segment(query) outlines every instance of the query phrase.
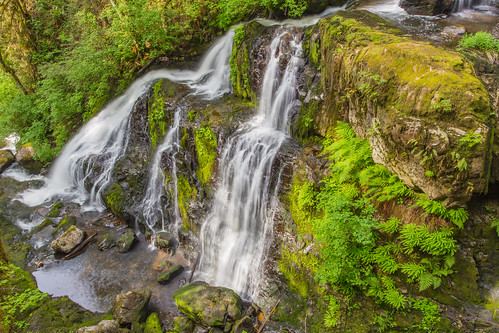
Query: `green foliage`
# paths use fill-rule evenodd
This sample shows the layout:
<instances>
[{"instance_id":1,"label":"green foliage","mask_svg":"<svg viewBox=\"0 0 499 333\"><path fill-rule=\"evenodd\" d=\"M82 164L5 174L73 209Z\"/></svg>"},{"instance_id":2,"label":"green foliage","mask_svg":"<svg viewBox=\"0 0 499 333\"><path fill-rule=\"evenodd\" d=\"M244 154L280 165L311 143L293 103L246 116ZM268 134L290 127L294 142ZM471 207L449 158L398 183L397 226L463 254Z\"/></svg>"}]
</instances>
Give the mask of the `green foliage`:
<instances>
[{"instance_id":1,"label":"green foliage","mask_svg":"<svg viewBox=\"0 0 499 333\"><path fill-rule=\"evenodd\" d=\"M489 32L480 31L474 34L465 34L458 44L458 47L469 50L473 50L492 51L499 52L499 40L495 39Z\"/></svg>"},{"instance_id":2,"label":"green foliage","mask_svg":"<svg viewBox=\"0 0 499 333\"><path fill-rule=\"evenodd\" d=\"M401 223L400 220L395 217L390 217L388 220L379 224L379 230L383 232L385 232L389 234L392 234L398 231Z\"/></svg>"},{"instance_id":3,"label":"green foliage","mask_svg":"<svg viewBox=\"0 0 499 333\"><path fill-rule=\"evenodd\" d=\"M341 307L340 304L337 299L333 296L329 296L328 299L329 302L327 311L324 318L324 322L325 326L330 328L335 327L338 325L339 315L339 311Z\"/></svg>"},{"instance_id":4,"label":"green foliage","mask_svg":"<svg viewBox=\"0 0 499 333\"><path fill-rule=\"evenodd\" d=\"M479 133L475 133L472 131L470 131L466 133L466 135L460 138L459 141L467 145L468 148L472 148L477 145L481 143L483 139L483 136Z\"/></svg>"},{"instance_id":5,"label":"green foliage","mask_svg":"<svg viewBox=\"0 0 499 333\"><path fill-rule=\"evenodd\" d=\"M396 326L396 324L391 316L385 314L383 315L378 315L374 316L374 317L370 324L376 326L379 333L380 332L384 332L388 329L392 328Z\"/></svg>"},{"instance_id":6,"label":"green foliage","mask_svg":"<svg viewBox=\"0 0 499 333\"><path fill-rule=\"evenodd\" d=\"M447 111L447 112L452 110L452 105L450 100L446 99L443 99L431 104L430 108L437 111Z\"/></svg>"},{"instance_id":7,"label":"green foliage","mask_svg":"<svg viewBox=\"0 0 499 333\"><path fill-rule=\"evenodd\" d=\"M162 81L158 81L153 87L153 94L149 100L153 102L149 104L148 113L148 123L151 142L153 148L156 148L158 138L165 135L166 129L165 115L164 110L164 106L165 100L160 94L162 83Z\"/></svg>"},{"instance_id":8,"label":"green foliage","mask_svg":"<svg viewBox=\"0 0 499 333\"><path fill-rule=\"evenodd\" d=\"M421 300L417 299L412 299L412 308L422 313L423 317L421 323L415 326L415 328L427 331L428 332L432 332L436 324L440 322L441 318L439 316L439 311L437 305L430 301L426 298Z\"/></svg>"},{"instance_id":9,"label":"green foliage","mask_svg":"<svg viewBox=\"0 0 499 333\"><path fill-rule=\"evenodd\" d=\"M205 184L209 181L212 175L212 168L216 157L217 151L217 140L215 135L209 126L205 126L195 131L195 140L196 148L198 159L198 166L197 175L200 181Z\"/></svg>"}]
</instances>

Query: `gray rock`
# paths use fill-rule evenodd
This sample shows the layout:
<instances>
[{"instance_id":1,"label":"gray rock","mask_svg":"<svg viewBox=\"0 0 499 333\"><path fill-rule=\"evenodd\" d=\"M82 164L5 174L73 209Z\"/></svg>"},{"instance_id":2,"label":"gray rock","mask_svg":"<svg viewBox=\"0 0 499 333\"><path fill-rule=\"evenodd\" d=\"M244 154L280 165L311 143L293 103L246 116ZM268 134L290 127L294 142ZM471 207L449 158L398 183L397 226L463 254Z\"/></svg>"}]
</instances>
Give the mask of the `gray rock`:
<instances>
[{"instance_id":1,"label":"gray rock","mask_svg":"<svg viewBox=\"0 0 499 333\"><path fill-rule=\"evenodd\" d=\"M121 325L127 325L137 321L140 322L144 321L146 318L147 307L151 296L151 292L148 288L143 290L135 291L131 291L117 295L114 301L112 310L113 318Z\"/></svg>"},{"instance_id":2,"label":"gray rock","mask_svg":"<svg viewBox=\"0 0 499 333\"><path fill-rule=\"evenodd\" d=\"M179 265L174 265L174 266L170 268L165 272L162 274L157 278L157 282L161 284L166 284L176 277L181 274L184 270L183 266Z\"/></svg>"},{"instance_id":3,"label":"gray rock","mask_svg":"<svg viewBox=\"0 0 499 333\"><path fill-rule=\"evenodd\" d=\"M67 254L74 250L78 245L82 243L85 237L85 231L78 228L73 225L65 232L59 237L55 240L51 242L50 247L53 251Z\"/></svg>"},{"instance_id":4,"label":"gray rock","mask_svg":"<svg viewBox=\"0 0 499 333\"><path fill-rule=\"evenodd\" d=\"M133 247L138 241L138 240L135 234L132 229L127 229L122 235L118 241L117 240L118 251L122 253L124 253L130 251Z\"/></svg>"},{"instance_id":5,"label":"gray rock","mask_svg":"<svg viewBox=\"0 0 499 333\"><path fill-rule=\"evenodd\" d=\"M222 287L216 287L210 286L204 282L197 281L186 285L179 289L173 296L177 305L178 309L193 321L204 326L224 328L224 322L234 322L240 319L242 315L242 300L235 292L230 289Z\"/></svg>"},{"instance_id":6,"label":"gray rock","mask_svg":"<svg viewBox=\"0 0 499 333\"><path fill-rule=\"evenodd\" d=\"M88 327L85 327L78 329L76 333L118 333L122 332L118 323L114 320L103 320L96 325Z\"/></svg>"},{"instance_id":7,"label":"gray rock","mask_svg":"<svg viewBox=\"0 0 499 333\"><path fill-rule=\"evenodd\" d=\"M166 232L158 232L155 237L155 243L156 247L169 251L174 250L174 236Z\"/></svg>"},{"instance_id":8,"label":"gray rock","mask_svg":"<svg viewBox=\"0 0 499 333\"><path fill-rule=\"evenodd\" d=\"M43 165L43 164L34 157L35 153L35 149L28 143L20 148L15 157L18 163L23 167L32 173L39 173Z\"/></svg>"},{"instance_id":9,"label":"gray rock","mask_svg":"<svg viewBox=\"0 0 499 333\"><path fill-rule=\"evenodd\" d=\"M249 316L246 316L236 322L232 328L231 333L244 333L242 332L251 333L256 333L257 331L254 326L253 322Z\"/></svg>"},{"instance_id":10,"label":"gray rock","mask_svg":"<svg viewBox=\"0 0 499 333\"><path fill-rule=\"evenodd\" d=\"M116 246L116 242L113 237L108 234L106 234L104 235L98 239L97 243L97 247L102 251L109 249L115 246Z\"/></svg>"},{"instance_id":11,"label":"gray rock","mask_svg":"<svg viewBox=\"0 0 499 333\"><path fill-rule=\"evenodd\" d=\"M398 5L402 8L408 13L412 15L427 15L429 16L433 15L437 15L445 13L450 13L454 4L454 0L401 0Z\"/></svg>"}]
</instances>

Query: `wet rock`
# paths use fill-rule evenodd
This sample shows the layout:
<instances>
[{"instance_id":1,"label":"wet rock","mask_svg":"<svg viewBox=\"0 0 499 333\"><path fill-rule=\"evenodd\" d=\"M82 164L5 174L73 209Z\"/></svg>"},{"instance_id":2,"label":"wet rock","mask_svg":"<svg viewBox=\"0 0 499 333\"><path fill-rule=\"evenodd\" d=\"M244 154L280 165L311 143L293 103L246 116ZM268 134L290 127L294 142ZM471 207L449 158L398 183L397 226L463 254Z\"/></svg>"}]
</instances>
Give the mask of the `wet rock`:
<instances>
[{"instance_id":1,"label":"wet rock","mask_svg":"<svg viewBox=\"0 0 499 333\"><path fill-rule=\"evenodd\" d=\"M80 244L82 243L85 237L85 231L78 228L73 225L59 237L55 240L51 242L50 247L53 251L66 254L70 253L73 250Z\"/></svg>"},{"instance_id":2,"label":"wet rock","mask_svg":"<svg viewBox=\"0 0 499 333\"><path fill-rule=\"evenodd\" d=\"M138 240L135 234L132 229L127 229L121 236L117 242L118 250L119 252L124 253L130 251L133 247L138 241Z\"/></svg>"},{"instance_id":3,"label":"wet rock","mask_svg":"<svg viewBox=\"0 0 499 333\"><path fill-rule=\"evenodd\" d=\"M222 287L216 287L210 286L204 282L197 281L186 285L179 289L173 296L177 305L178 309L194 322L211 327L219 327L223 328L226 321L231 322L235 322L241 318L243 304L241 298L235 292L230 289Z\"/></svg>"},{"instance_id":4,"label":"wet rock","mask_svg":"<svg viewBox=\"0 0 499 333\"><path fill-rule=\"evenodd\" d=\"M173 321L174 328L173 329L174 332L192 332L194 325L193 321L192 321L185 317L175 317Z\"/></svg>"},{"instance_id":5,"label":"wet rock","mask_svg":"<svg viewBox=\"0 0 499 333\"><path fill-rule=\"evenodd\" d=\"M180 275L184 270L184 267L180 265L175 265L162 274L157 278L157 282L161 284L166 284L176 277Z\"/></svg>"},{"instance_id":6,"label":"wet rock","mask_svg":"<svg viewBox=\"0 0 499 333\"><path fill-rule=\"evenodd\" d=\"M77 330L76 333L118 333L122 332L119 325L117 321L113 320L103 320L96 325L88 327L84 327Z\"/></svg>"},{"instance_id":7,"label":"wet rock","mask_svg":"<svg viewBox=\"0 0 499 333\"><path fill-rule=\"evenodd\" d=\"M35 151L33 147L28 143L21 147L17 153L15 157L18 163L27 170L32 173L39 173L43 165L43 164L34 157Z\"/></svg>"},{"instance_id":8,"label":"wet rock","mask_svg":"<svg viewBox=\"0 0 499 333\"><path fill-rule=\"evenodd\" d=\"M65 231L67 230L76 223L76 217L72 216L67 216L60 222L54 230L53 229L52 235L56 235L57 234L61 231Z\"/></svg>"},{"instance_id":9,"label":"wet rock","mask_svg":"<svg viewBox=\"0 0 499 333\"><path fill-rule=\"evenodd\" d=\"M174 250L174 236L166 232L158 232L156 235L155 240L155 244L158 248L169 251Z\"/></svg>"},{"instance_id":10,"label":"wet rock","mask_svg":"<svg viewBox=\"0 0 499 333\"><path fill-rule=\"evenodd\" d=\"M451 37L457 37L465 34L466 32L466 28L463 26L448 26L443 29L442 34Z\"/></svg>"},{"instance_id":11,"label":"wet rock","mask_svg":"<svg viewBox=\"0 0 499 333\"><path fill-rule=\"evenodd\" d=\"M437 15L445 13L450 13L454 4L454 0L401 0L398 5L405 10L408 14L415 15L429 15L427 16Z\"/></svg>"},{"instance_id":12,"label":"wet rock","mask_svg":"<svg viewBox=\"0 0 499 333\"><path fill-rule=\"evenodd\" d=\"M209 331L209 333L221 333L225 332L221 329L216 327L212 328Z\"/></svg>"},{"instance_id":13,"label":"wet rock","mask_svg":"<svg viewBox=\"0 0 499 333\"><path fill-rule=\"evenodd\" d=\"M10 150L4 150L0 151L0 174L11 165L14 163L15 159L15 157Z\"/></svg>"},{"instance_id":14,"label":"wet rock","mask_svg":"<svg viewBox=\"0 0 499 333\"><path fill-rule=\"evenodd\" d=\"M54 228L57 224L51 219L47 217L43 222L34 228L31 232L31 234L35 234L40 231L44 229L49 226L54 226Z\"/></svg>"},{"instance_id":15,"label":"wet rock","mask_svg":"<svg viewBox=\"0 0 499 333\"><path fill-rule=\"evenodd\" d=\"M99 250L103 251L111 248L115 246L116 246L116 242L113 237L106 233L106 234L99 238L97 242L97 246Z\"/></svg>"},{"instance_id":16,"label":"wet rock","mask_svg":"<svg viewBox=\"0 0 499 333\"><path fill-rule=\"evenodd\" d=\"M146 317L147 307L151 296L151 292L148 288L143 290L135 291L131 291L117 295L114 301L112 311L113 317L121 326L131 324L135 321L142 322Z\"/></svg>"},{"instance_id":17,"label":"wet rock","mask_svg":"<svg viewBox=\"0 0 499 333\"><path fill-rule=\"evenodd\" d=\"M244 333L242 332L251 333L255 333L257 332L254 326L253 327L253 322L249 316L246 316L236 322L232 328L231 333Z\"/></svg>"},{"instance_id":18,"label":"wet rock","mask_svg":"<svg viewBox=\"0 0 499 333\"><path fill-rule=\"evenodd\" d=\"M155 312L148 317L145 323L144 329L143 333L162 333L161 323L159 319L158 314Z\"/></svg>"}]
</instances>

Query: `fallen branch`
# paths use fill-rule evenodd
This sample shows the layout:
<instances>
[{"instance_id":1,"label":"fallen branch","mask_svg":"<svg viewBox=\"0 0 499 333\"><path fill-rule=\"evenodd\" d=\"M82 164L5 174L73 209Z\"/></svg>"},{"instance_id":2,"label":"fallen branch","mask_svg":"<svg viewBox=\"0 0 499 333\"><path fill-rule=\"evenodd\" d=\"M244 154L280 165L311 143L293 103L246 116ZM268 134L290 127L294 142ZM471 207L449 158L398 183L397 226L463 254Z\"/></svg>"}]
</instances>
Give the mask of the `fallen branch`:
<instances>
[{"instance_id":1,"label":"fallen branch","mask_svg":"<svg viewBox=\"0 0 499 333\"><path fill-rule=\"evenodd\" d=\"M193 276L195 272L195 271L200 259L200 255L199 252L195 263L192 270L189 278L188 283L191 283Z\"/></svg>"},{"instance_id":2,"label":"fallen branch","mask_svg":"<svg viewBox=\"0 0 499 333\"><path fill-rule=\"evenodd\" d=\"M78 252L82 250L97 234L98 233L94 233L88 237L77 247L71 252L62 258L63 260L67 260L71 259L75 257L79 254Z\"/></svg>"},{"instance_id":3,"label":"fallen branch","mask_svg":"<svg viewBox=\"0 0 499 333\"><path fill-rule=\"evenodd\" d=\"M278 300L278 301L269 314L258 330L257 333L261 333L266 324L269 320L270 318L275 312L277 308L277 307L281 301L282 300Z\"/></svg>"}]
</instances>

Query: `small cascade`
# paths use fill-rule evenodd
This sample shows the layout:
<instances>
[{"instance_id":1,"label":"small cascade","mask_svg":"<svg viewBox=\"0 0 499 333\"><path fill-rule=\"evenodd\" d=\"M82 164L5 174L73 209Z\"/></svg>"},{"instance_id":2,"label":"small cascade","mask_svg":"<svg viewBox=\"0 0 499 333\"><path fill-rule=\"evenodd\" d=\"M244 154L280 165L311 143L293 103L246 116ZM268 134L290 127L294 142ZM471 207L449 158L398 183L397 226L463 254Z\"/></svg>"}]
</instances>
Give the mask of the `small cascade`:
<instances>
[{"instance_id":1,"label":"small cascade","mask_svg":"<svg viewBox=\"0 0 499 333\"><path fill-rule=\"evenodd\" d=\"M466 9L470 9L472 8L475 1L473 0L454 0L454 4L452 10L452 12L460 12Z\"/></svg>"},{"instance_id":2,"label":"small cascade","mask_svg":"<svg viewBox=\"0 0 499 333\"><path fill-rule=\"evenodd\" d=\"M69 200L81 204L85 204L84 209L101 211L105 208L100 194L109 184L114 167L126 150L129 136L129 121L136 101L157 81L165 78L175 82L184 83L190 86L196 94L208 99L216 98L230 91L229 64L234 32L230 30L212 46L196 71L166 70L158 70L150 72L137 80L119 97L110 102L99 114L86 123L64 148L53 164L44 186L37 190L27 190L19 196L18 200L29 206L35 206L48 202L54 198ZM98 175L94 176L96 170L98 170Z\"/></svg>"},{"instance_id":3,"label":"small cascade","mask_svg":"<svg viewBox=\"0 0 499 333\"><path fill-rule=\"evenodd\" d=\"M291 108L296 105L296 78L301 62L301 43L296 43L290 32L282 32L272 41L269 53L270 57L264 77L262 86L261 99L257 116L247 123L229 140L223 149L218 172L220 179L215 195L213 207L203 224L200 237L201 249L198 273L199 277L215 284L229 287L250 298L255 298L258 288L261 267L272 232L273 224L269 208L272 202L271 198L275 190L272 185L272 166L281 146L287 137L288 115ZM289 59L285 69L280 69L286 55ZM285 54L285 44L292 50L292 55Z\"/></svg>"},{"instance_id":4,"label":"small cascade","mask_svg":"<svg viewBox=\"0 0 499 333\"><path fill-rule=\"evenodd\" d=\"M179 135L181 109L179 108L175 111L173 123L165 136L163 143L157 149L153 158L152 165L149 172L149 179L146 193L141 205L143 217L145 222L150 229L155 230L159 224L164 232L166 221L174 222L174 227L176 230L181 223L180 215L178 209L177 182L177 175L176 156L180 148ZM165 175L161 168L161 161L166 155L171 167L169 171L169 182L173 187L172 199L173 203L172 208L173 211L168 220L165 216L166 214L162 200L164 196L166 187L166 183Z\"/></svg>"}]
</instances>

